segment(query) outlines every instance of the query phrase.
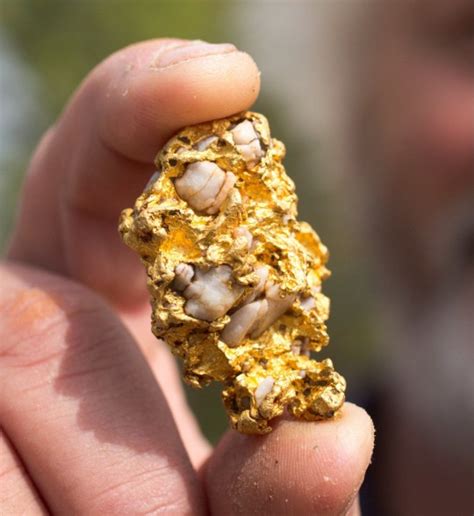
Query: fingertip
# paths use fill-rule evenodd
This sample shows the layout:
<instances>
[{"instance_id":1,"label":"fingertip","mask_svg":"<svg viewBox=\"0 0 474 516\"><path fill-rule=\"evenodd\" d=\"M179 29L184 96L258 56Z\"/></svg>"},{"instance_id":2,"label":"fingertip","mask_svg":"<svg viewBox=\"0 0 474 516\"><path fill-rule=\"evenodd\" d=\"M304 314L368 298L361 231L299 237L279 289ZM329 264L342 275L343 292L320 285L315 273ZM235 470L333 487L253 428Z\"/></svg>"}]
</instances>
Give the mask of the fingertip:
<instances>
[{"instance_id":1,"label":"fingertip","mask_svg":"<svg viewBox=\"0 0 474 516\"><path fill-rule=\"evenodd\" d=\"M347 452L357 448L364 452L368 463L370 459L373 450L375 431L373 422L366 410L361 407L350 402L346 402L337 416L336 414L335 422L337 426L337 432L339 443L344 445L343 449Z\"/></svg>"},{"instance_id":2,"label":"fingertip","mask_svg":"<svg viewBox=\"0 0 474 516\"><path fill-rule=\"evenodd\" d=\"M206 474L211 506L214 511L231 514L244 512L243 507L249 512L276 513L292 512L298 514L314 513L321 514L335 514L347 509L354 500L369 464L373 446L373 426L370 418L364 410L347 402L338 416L331 420L311 423L287 419L281 420L267 436L260 437L239 435L234 432L228 434L218 446L206 469ZM221 496L224 491L228 496Z\"/></svg>"},{"instance_id":3,"label":"fingertip","mask_svg":"<svg viewBox=\"0 0 474 516\"><path fill-rule=\"evenodd\" d=\"M110 73L102 75L102 83L99 87L100 105L100 135L107 145L130 159L151 163L157 151L172 134L184 126L224 117L248 109L257 98L260 86L260 75L256 62L246 53L222 44L223 51L214 54L197 56L179 61L166 66L158 66L160 49L164 44L166 49L171 45L183 45L191 48L189 42L174 42L157 40L130 47L115 55L107 65Z\"/></svg>"},{"instance_id":4,"label":"fingertip","mask_svg":"<svg viewBox=\"0 0 474 516\"><path fill-rule=\"evenodd\" d=\"M154 77L148 75L143 78L146 82L139 85L141 89L137 102L138 113L144 126L155 127L155 134L159 134L165 140L183 126L196 124L209 120L219 119L247 109L251 106L258 96L260 81L257 67L251 56L238 50L229 53L207 56L178 63L157 71Z\"/></svg>"}]
</instances>

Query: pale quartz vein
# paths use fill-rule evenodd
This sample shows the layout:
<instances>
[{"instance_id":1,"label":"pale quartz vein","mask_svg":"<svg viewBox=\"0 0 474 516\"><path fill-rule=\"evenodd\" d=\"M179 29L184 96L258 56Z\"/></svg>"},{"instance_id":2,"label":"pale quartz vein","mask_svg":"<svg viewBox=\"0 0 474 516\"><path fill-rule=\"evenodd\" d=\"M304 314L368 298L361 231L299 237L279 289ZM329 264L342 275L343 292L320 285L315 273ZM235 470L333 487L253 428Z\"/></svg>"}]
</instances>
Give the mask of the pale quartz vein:
<instances>
[{"instance_id":1,"label":"pale quartz vein","mask_svg":"<svg viewBox=\"0 0 474 516\"><path fill-rule=\"evenodd\" d=\"M235 312L231 317L230 321L224 329L221 335L221 339L228 345L232 347L236 346L252 331L255 326L257 321L262 318L268 309L268 303L264 300L258 300L245 305Z\"/></svg>"},{"instance_id":2,"label":"pale quartz vein","mask_svg":"<svg viewBox=\"0 0 474 516\"><path fill-rule=\"evenodd\" d=\"M199 151L203 151L207 149L212 143L218 140L219 139L215 136L209 136L199 141L195 146L195 148Z\"/></svg>"},{"instance_id":3,"label":"pale quartz vein","mask_svg":"<svg viewBox=\"0 0 474 516\"><path fill-rule=\"evenodd\" d=\"M250 166L255 165L263 155L263 151L256 131L253 125L250 121L246 120L234 127L231 131L232 136L237 148L241 153Z\"/></svg>"},{"instance_id":4,"label":"pale quartz vein","mask_svg":"<svg viewBox=\"0 0 474 516\"><path fill-rule=\"evenodd\" d=\"M261 407L260 406L267 395L272 391L275 381L272 377L266 377L260 382L255 391L254 395L257 407Z\"/></svg>"},{"instance_id":5,"label":"pale quartz vein","mask_svg":"<svg viewBox=\"0 0 474 516\"><path fill-rule=\"evenodd\" d=\"M225 265L220 266L204 271L197 269L191 282L182 293L187 300L185 307L186 314L208 321L212 321L226 314L241 294L243 288L231 283L232 274L230 267Z\"/></svg>"},{"instance_id":6,"label":"pale quartz vein","mask_svg":"<svg viewBox=\"0 0 474 516\"><path fill-rule=\"evenodd\" d=\"M173 283L173 287L178 291L182 291L186 289L191 283L191 281L194 275L194 269L190 264L181 263L176 266L175 271L175 277Z\"/></svg>"},{"instance_id":7,"label":"pale quartz vein","mask_svg":"<svg viewBox=\"0 0 474 516\"><path fill-rule=\"evenodd\" d=\"M295 298L294 295L281 296L280 290L278 286L269 282L264 288L264 297L256 301L248 300L248 304L246 304L240 308L231 316L231 320L226 326L221 336L222 340L230 346L236 346L248 335L252 338L256 338L272 325L279 317L285 313L292 304ZM260 268L261 279L265 277L266 268ZM258 296L261 285L261 280L255 291Z\"/></svg>"},{"instance_id":8,"label":"pale quartz vein","mask_svg":"<svg viewBox=\"0 0 474 516\"><path fill-rule=\"evenodd\" d=\"M206 213L210 215L218 212L221 205L227 197L235 182L235 176L230 172L225 172L213 162L206 161L189 164L183 176L176 180L175 184L178 195L190 205L194 210Z\"/></svg>"}]
</instances>

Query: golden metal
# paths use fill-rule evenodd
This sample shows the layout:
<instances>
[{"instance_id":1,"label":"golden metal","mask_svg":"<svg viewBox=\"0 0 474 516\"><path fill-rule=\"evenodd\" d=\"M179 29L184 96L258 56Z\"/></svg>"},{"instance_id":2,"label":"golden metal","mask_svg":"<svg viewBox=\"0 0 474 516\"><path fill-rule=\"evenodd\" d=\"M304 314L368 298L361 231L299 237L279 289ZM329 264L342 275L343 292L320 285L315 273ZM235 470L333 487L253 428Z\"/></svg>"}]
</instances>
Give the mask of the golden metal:
<instances>
[{"instance_id":1,"label":"golden metal","mask_svg":"<svg viewBox=\"0 0 474 516\"><path fill-rule=\"evenodd\" d=\"M297 199L293 182L287 175L282 163L285 153L284 145L271 137L267 120L261 114L246 112L224 119L186 128L170 140L156 158L157 173L133 207L122 212L119 229L125 243L137 252L146 268L153 312L152 329L157 338L164 339L174 353L184 361L184 380L194 387L201 387L212 381L223 382L223 401L233 427L245 434L263 434L271 431L270 421L285 410L297 418L316 420L332 417L344 402L345 379L335 371L329 358L320 362L309 357L309 351L318 351L329 342L325 322L329 314L329 299L321 293L321 282L330 275L326 267L328 251L309 224L297 220ZM232 271L228 288L239 294L228 313L209 321L186 314L186 298L175 284L176 268L181 264L191 265L193 270L208 271L225 264ZM254 270L263 264L268 272L267 285L278 285L281 299L291 299L290 308L258 336L247 335L236 345L227 345L220 337L231 317L256 291L259 279ZM222 171L234 173L236 181L216 214L197 212L176 193L175 181L184 174L188 165L200 162L214 162ZM232 130L244 121L250 121L259 139L253 142L263 155L253 161L245 155L245 148L236 145ZM252 244L238 232L243 226L251 234Z\"/></svg>"}]
</instances>

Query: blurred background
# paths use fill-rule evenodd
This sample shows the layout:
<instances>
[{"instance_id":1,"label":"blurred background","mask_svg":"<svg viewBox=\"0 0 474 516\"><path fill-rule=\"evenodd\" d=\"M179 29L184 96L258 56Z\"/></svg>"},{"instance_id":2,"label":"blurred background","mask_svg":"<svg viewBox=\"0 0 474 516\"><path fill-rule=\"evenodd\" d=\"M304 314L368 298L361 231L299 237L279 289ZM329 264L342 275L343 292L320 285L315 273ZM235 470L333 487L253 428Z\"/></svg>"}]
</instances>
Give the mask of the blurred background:
<instances>
[{"instance_id":1,"label":"blurred background","mask_svg":"<svg viewBox=\"0 0 474 516\"><path fill-rule=\"evenodd\" d=\"M138 40L166 36L234 43L254 57L262 73L262 92L255 108L269 118L274 136L287 144L286 169L295 181L300 200L300 217L312 223L331 252L330 267L333 275L324 287L333 304L329 324L331 343L319 356L330 356L348 381L348 398L365 406L376 421L377 447L363 500L367 514L473 514L474 454L472 439L474 432L474 322L474 2L470 0L306 0L205 1L125 0L0 0L0 245L5 249L17 204L19 190L30 156L41 134L56 119L72 92L87 72L111 52ZM215 443L226 426L217 388L209 387L202 392L187 392L206 436Z\"/></svg>"},{"instance_id":2,"label":"blurred background","mask_svg":"<svg viewBox=\"0 0 474 516\"><path fill-rule=\"evenodd\" d=\"M88 71L109 54L130 43L149 38L168 36L205 40L213 42L229 41L253 55L262 72L262 94L255 108L269 118L274 135L286 143L287 149L286 166L297 187L300 199L300 216L313 224L331 252L330 267L334 275L328 282L326 290L332 299L330 329L332 344L324 354L333 358L338 368L349 380L349 397L357 384L354 379L369 367L373 340L369 290L363 261L358 250L358 238L347 224L346 217L351 217L351 207L338 196L338 186L342 179L338 168L323 162L329 153L329 126L332 113L328 111L327 95L331 91L327 55L327 44L319 46L323 52L307 53L328 35L315 28L315 21L322 20L312 2L256 2L121 0L89 0L73 2L58 0L2 0L0 35L0 101L2 113L0 120L0 241L5 248L13 219L22 178L33 150L44 130L55 121L71 94ZM203 392L189 392L204 431L215 442L226 425L217 390L210 387ZM323 1L319 10L329 11Z\"/></svg>"}]
</instances>

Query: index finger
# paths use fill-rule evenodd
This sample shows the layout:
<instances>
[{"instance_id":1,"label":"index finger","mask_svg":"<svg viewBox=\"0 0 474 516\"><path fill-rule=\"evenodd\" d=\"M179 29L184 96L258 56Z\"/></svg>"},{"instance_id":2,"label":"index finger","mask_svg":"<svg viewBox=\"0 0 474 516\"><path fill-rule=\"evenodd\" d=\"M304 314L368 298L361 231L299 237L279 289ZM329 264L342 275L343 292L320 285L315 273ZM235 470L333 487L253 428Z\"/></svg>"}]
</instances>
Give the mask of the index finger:
<instances>
[{"instance_id":1,"label":"index finger","mask_svg":"<svg viewBox=\"0 0 474 516\"><path fill-rule=\"evenodd\" d=\"M233 45L215 45L166 39L140 43L117 52L94 69L75 94L58 123L42 141L32 161L24 189L20 215L9 252L9 257L72 277L104 295L117 306L132 309L145 302L146 297L141 267L136 258L120 241L115 227L121 209L130 205L143 188L153 171L153 157L169 136L183 126L223 117L248 108L256 99L259 89L259 71L250 56L237 50Z\"/></svg>"}]
</instances>

